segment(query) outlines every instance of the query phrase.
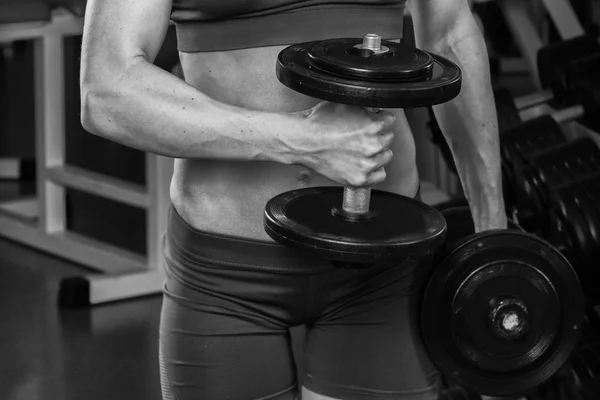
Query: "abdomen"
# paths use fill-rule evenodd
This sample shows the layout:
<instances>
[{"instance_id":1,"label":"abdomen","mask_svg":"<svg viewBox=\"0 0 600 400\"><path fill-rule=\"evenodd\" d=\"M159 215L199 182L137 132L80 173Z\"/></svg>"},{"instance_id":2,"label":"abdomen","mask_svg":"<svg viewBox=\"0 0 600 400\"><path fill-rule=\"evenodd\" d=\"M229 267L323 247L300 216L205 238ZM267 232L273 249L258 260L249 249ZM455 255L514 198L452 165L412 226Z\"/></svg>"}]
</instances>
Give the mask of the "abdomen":
<instances>
[{"instance_id":1,"label":"abdomen","mask_svg":"<svg viewBox=\"0 0 600 400\"><path fill-rule=\"evenodd\" d=\"M272 197L285 191L306 187L338 185L306 168L267 162L240 162L205 160L177 160L171 190L171 197L175 207L185 220L197 229L217 233L259 239L270 240L262 228L262 218L265 204ZM181 53L182 65L186 81L205 94L220 102L254 110L288 113L310 109L321 101L292 91L279 83L275 75L276 56L283 47L270 47L211 53ZM396 109L397 117L393 148L394 158L387 168L388 178L378 188L412 196L417 180L414 141L403 112Z\"/></svg>"}]
</instances>

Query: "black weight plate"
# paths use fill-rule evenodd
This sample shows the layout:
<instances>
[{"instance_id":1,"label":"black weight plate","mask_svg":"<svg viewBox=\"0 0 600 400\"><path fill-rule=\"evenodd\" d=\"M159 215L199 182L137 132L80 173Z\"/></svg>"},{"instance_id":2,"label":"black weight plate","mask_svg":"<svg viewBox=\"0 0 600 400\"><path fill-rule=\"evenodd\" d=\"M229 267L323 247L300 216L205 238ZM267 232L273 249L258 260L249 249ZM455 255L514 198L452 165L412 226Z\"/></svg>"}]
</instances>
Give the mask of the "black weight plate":
<instances>
[{"instance_id":1,"label":"black weight plate","mask_svg":"<svg viewBox=\"0 0 600 400\"><path fill-rule=\"evenodd\" d=\"M445 242L439 252L440 256L444 257L462 241L468 237L475 233L474 221L472 217L472 212L468 206L459 206L457 207L453 207L442 210L442 215L446 221L447 229ZM522 228L513 221L509 219L508 224L508 229L522 230Z\"/></svg>"},{"instance_id":2,"label":"black weight plate","mask_svg":"<svg viewBox=\"0 0 600 400\"><path fill-rule=\"evenodd\" d=\"M558 208L559 212L562 217L566 227L569 232L575 247L571 252L577 261L573 260L573 263L578 264L586 263L587 255L594 246L592 236L587 224L585 216L582 213L580 208L574 199L572 193L572 188L566 184L556 192L561 192L553 206Z\"/></svg>"},{"instance_id":3,"label":"black weight plate","mask_svg":"<svg viewBox=\"0 0 600 400\"><path fill-rule=\"evenodd\" d=\"M362 79L342 77L336 74L326 73L309 65L308 51L317 41L289 46L279 53L276 69L277 77L282 84L295 91L319 99L339 103L365 107L384 108L398 108L425 107L450 101L460 93L462 78L460 68L451 61L437 55L430 54L433 59L433 65L430 76L424 80L410 81L369 81ZM385 42L386 46L402 46L392 42ZM357 38L356 43L361 42Z\"/></svg>"},{"instance_id":4,"label":"black weight plate","mask_svg":"<svg viewBox=\"0 0 600 400\"><path fill-rule=\"evenodd\" d=\"M596 393L600 393L600 380L599 361L595 353L592 348L588 345L581 348L577 350L577 352L584 365L586 372L589 376L590 380L594 383L594 389Z\"/></svg>"},{"instance_id":5,"label":"black weight plate","mask_svg":"<svg viewBox=\"0 0 600 400\"><path fill-rule=\"evenodd\" d=\"M559 124L550 115L544 115L526 121L514 128L501 133L501 144L510 155L514 154L520 157L527 157L535 153L566 143L566 138Z\"/></svg>"},{"instance_id":6,"label":"black weight plate","mask_svg":"<svg viewBox=\"0 0 600 400\"><path fill-rule=\"evenodd\" d=\"M502 133L500 137L502 162L508 185L511 189L517 202L522 201L522 197L528 198L528 194L519 193L525 184L525 178L523 175L528 165L529 157L542 151L547 150L566 143L566 137L565 137L556 121L549 116L542 116L537 118L523 122L522 124Z\"/></svg>"},{"instance_id":7,"label":"black weight plate","mask_svg":"<svg viewBox=\"0 0 600 400\"><path fill-rule=\"evenodd\" d=\"M532 131L529 134L522 137L516 142L517 150L522 157L529 157L543 151L565 145L567 142L566 138L562 130L558 124L552 124L543 116L527 122L539 121L536 128L532 127ZM548 121L546 124L539 124L540 119Z\"/></svg>"},{"instance_id":8,"label":"black weight plate","mask_svg":"<svg viewBox=\"0 0 600 400\"><path fill-rule=\"evenodd\" d=\"M600 51L578 59L569 64L565 74L565 91L564 96L570 104L585 104L586 99L585 94L591 90L595 82L598 82L598 72L600 69ZM597 104L589 109L590 112L597 112L598 106Z\"/></svg>"},{"instance_id":9,"label":"black weight plate","mask_svg":"<svg viewBox=\"0 0 600 400\"><path fill-rule=\"evenodd\" d=\"M586 308L582 336L582 342L585 344L595 342L600 342L600 317L595 309L593 305L588 302L588 306Z\"/></svg>"},{"instance_id":10,"label":"black weight plate","mask_svg":"<svg viewBox=\"0 0 600 400\"><path fill-rule=\"evenodd\" d=\"M597 211L598 205L590 202L589 196L586 192L581 183L573 185L572 195L581 212L590 233L590 251L587 257L592 262L597 262L598 257L600 250L600 224L598 220Z\"/></svg>"},{"instance_id":11,"label":"black weight plate","mask_svg":"<svg viewBox=\"0 0 600 400\"><path fill-rule=\"evenodd\" d=\"M569 258L574 265L579 268L586 260L585 255L590 246L590 233L586 226L585 220L582 215L579 209L573 200L568 185L556 191L552 205L557 213L560 217L565 227L569 234L573 248L568 250ZM588 284L586 277L579 272L585 284Z\"/></svg>"},{"instance_id":12,"label":"black weight plate","mask_svg":"<svg viewBox=\"0 0 600 400\"><path fill-rule=\"evenodd\" d=\"M575 246L570 232L566 226L563 218L552 208L547 214L547 223L548 225L544 231L538 234L544 239L549 241L554 246L572 262L574 262L571 256L573 250Z\"/></svg>"},{"instance_id":13,"label":"black weight plate","mask_svg":"<svg viewBox=\"0 0 600 400\"><path fill-rule=\"evenodd\" d=\"M600 385L600 342L595 342L587 345L587 346L594 357L593 371L596 378L596 382Z\"/></svg>"},{"instance_id":14,"label":"black weight plate","mask_svg":"<svg viewBox=\"0 0 600 400\"><path fill-rule=\"evenodd\" d=\"M569 64L580 58L586 57L592 54L600 52L600 46L596 38L591 35L585 35L571 39L550 44L539 50L537 54L537 62L538 74L543 88L551 87L555 93L561 97L565 90L564 85L565 74Z\"/></svg>"},{"instance_id":15,"label":"black weight plate","mask_svg":"<svg viewBox=\"0 0 600 400\"><path fill-rule=\"evenodd\" d=\"M366 81L384 81L388 82L395 81L403 82L407 81L424 80L430 78L434 63L433 58L429 53L419 50L414 47L387 41L382 41L387 51L380 53L367 49L357 48L363 41L355 39L333 39L314 43L307 50L309 68L320 70L326 74L337 75L351 79L358 79Z\"/></svg>"},{"instance_id":16,"label":"black weight plate","mask_svg":"<svg viewBox=\"0 0 600 400\"><path fill-rule=\"evenodd\" d=\"M510 91L504 87L495 87L493 90L494 97L497 114L499 132L504 132L521 124L522 122L519 111L515 106L514 99Z\"/></svg>"},{"instance_id":17,"label":"black weight plate","mask_svg":"<svg viewBox=\"0 0 600 400\"><path fill-rule=\"evenodd\" d=\"M347 221L335 215L331 209L341 207L344 187L317 187L286 192L274 197L267 203L264 216L264 228L268 235L276 241L320 258L341 262L369 264L411 258L419 258L433 253L444 241L446 230L446 224L441 214L433 208L413 199L387 192L376 190L371 191L370 211L375 212L375 218L354 222Z\"/></svg>"},{"instance_id":18,"label":"black weight plate","mask_svg":"<svg viewBox=\"0 0 600 400\"><path fill-rule=\"evenodd\" d=\"M516 220L528 231L537 231L543 228L542 222L545 217L545 204L546 200L545 191L545 187L536 170L529 167L525 167L516 175L515 190L515 196L517 203L514 208Z\"/></svg>"},{"instance_id":19,"label":"black weight plate","mask_svg":"<svg viewBox=\"0 0 600 400\"><path fill-rule=\"evenodd\" d=\"M457 247L434 271L424 295L422 313L422 331L425 344L431 358L441 371L450 376L460 384L485 395L494 396L511 395L524 392L547 380L563 365L577 344L583 313L583 300L578 279L569 263L558 251L536 236L516 230L490 230L472 236ZM490 322L491 309L505 299L521 299L528 311L525 327L519 338L504 339L493 333Z\"/></svg>"},{"instance_id":20,"label":"black weight plate","mask_svg":"<svg viewBox=\"0 0 600 400\"><path fill-rule=\"evenodd\" d=\"M600 175L596 174L583 181L580 182L581 188L585 195L585 199L587 202L591 224L593 224L595 232L600 232ZM597 245L600 247L600 235L595 236Z\"/></svg>"},{"instance_id":21,"label":"black weight plate","mask_svg":"<svg viewBox=\"0 0 600 400\"><path fill-rule=\"evenodd\" d=\"M580 389L583 395L586 400L596 400L600 394L596 389L593 377L587 365L585 360L581 357L580 352L580 348L574 352L569 361L572 366L574 372L579 382Z\"/></svg>"},{"instance_id":22,"label":"black weight plate","mask_svg":"<svg viewBox=\"0 0 600 400\"><path fill-rule=\"evenodd\" d=\"M563 184L577 180L597 172L600 159L600 150L593 140L589 138L582 138L537 154L530 158L530 163L539 171L543 181L553 186ZM557 182L552 182L545 178L551 171L556 171L560 180Z\"/></svg>"}]
</instances>

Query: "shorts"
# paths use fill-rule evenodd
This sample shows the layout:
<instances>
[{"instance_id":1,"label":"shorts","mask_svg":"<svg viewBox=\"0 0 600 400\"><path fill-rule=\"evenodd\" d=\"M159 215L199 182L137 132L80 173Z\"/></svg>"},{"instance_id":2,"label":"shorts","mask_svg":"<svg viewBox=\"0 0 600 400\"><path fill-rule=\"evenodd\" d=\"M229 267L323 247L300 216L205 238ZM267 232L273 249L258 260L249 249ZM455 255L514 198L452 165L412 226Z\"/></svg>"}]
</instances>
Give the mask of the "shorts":
<instances>
[{"instance_id":1,"label":"shorts","mask_svg":"<svg viewBox=\"0 0 600 400\"><path fill-rule=\"evenodd\" d=\"M200 232L190 226L171 208L164 244L166 276L160 328L159 355L163 400L219 400L300 399L296 366L292 350L290 327L306 325L305 345L302 351L304 370L299 373L306 388L321 395L346 400L430 400L437 399L440 379L421 342L418 326L420 288L431 264L430 259L407 262L401 265L385 265L359 270L333 268L328 261L317 260L275 243L255 241Z\"/></svg>"}]
</instances>

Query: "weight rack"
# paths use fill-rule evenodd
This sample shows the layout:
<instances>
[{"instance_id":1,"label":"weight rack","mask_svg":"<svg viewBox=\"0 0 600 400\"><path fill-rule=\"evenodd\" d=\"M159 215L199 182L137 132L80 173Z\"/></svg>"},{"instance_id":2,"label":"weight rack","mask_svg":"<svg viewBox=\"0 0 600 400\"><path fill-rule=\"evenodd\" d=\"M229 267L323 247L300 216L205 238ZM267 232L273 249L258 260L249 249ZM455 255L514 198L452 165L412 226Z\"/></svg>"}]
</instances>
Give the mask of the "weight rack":
<instances>
[{"instance_id":1,"label":"weight rack","mask_svg":"<svg viewBox=\"0 0 600 400\"><path fill-rule=\"evenodd\" d=\"M97 304L161 292L163 279L161 239L166 227L167 213L170 205L169 187L173 169L173 159L151 154L145 155L146 187L65 164L65 155L63 37L81 35L83 28L83 19L77 18L64 10L55 10L50 23L28 23L0 25L0 42L9 42L17 40L34 40L34 76L36 112L35 119L37 193L35 198L22 201L18 204L0 204L0 235L35 248L69 260L103 273L86 274L75 280L69 278L61 283L68 289L74 289L70 284L75 284L79 296L72 300L78 304ZM147 256L143 256L66 230L65 201L65 188L73 188L84 192L138 207L146 210L146 225ZM19 207L34 208L36 217L33 221L18 211Z\"/></svg>"}]
</instances>

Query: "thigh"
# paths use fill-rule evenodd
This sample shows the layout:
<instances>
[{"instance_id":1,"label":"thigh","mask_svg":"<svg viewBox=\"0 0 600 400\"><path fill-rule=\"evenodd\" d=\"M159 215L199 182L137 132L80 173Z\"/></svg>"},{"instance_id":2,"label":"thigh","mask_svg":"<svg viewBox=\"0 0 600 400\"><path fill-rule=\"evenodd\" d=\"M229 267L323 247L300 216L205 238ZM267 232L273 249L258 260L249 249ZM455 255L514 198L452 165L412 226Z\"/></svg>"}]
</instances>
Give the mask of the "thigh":
<instances>
[{"instance_id":1,"label":"thigh","mask_svg":"<svg viewBox=\"0 0 600 400\"><path fill-rule=\"evenodd\" d=\"M359 273L354 283L341 279L338 288L330 290L339 294L309 329L306 339L306 362L303 384L309 391L337 399L367 399L432 400L437 398L439 387L439 375L426 353L418 328L418 283L414 272L390 268L379 271Z\"/></svg>"},{"instance_id":2,"label":"thigh","mask_svg":"<svg viewBox=\"0 0 600 400\"><path fill-rule=\"evenodd\" d=\"M164 294L161 318L159 348L161 383L164 400L192 400L207 399L248 400L255 399L292 400L296 398L296 373L288 330L257 320L255 315L236 308L234 304L223 304L219 299L211 300L205 296L200 300L191 300L169 293Z\"/></svg>"}]
</instances>

